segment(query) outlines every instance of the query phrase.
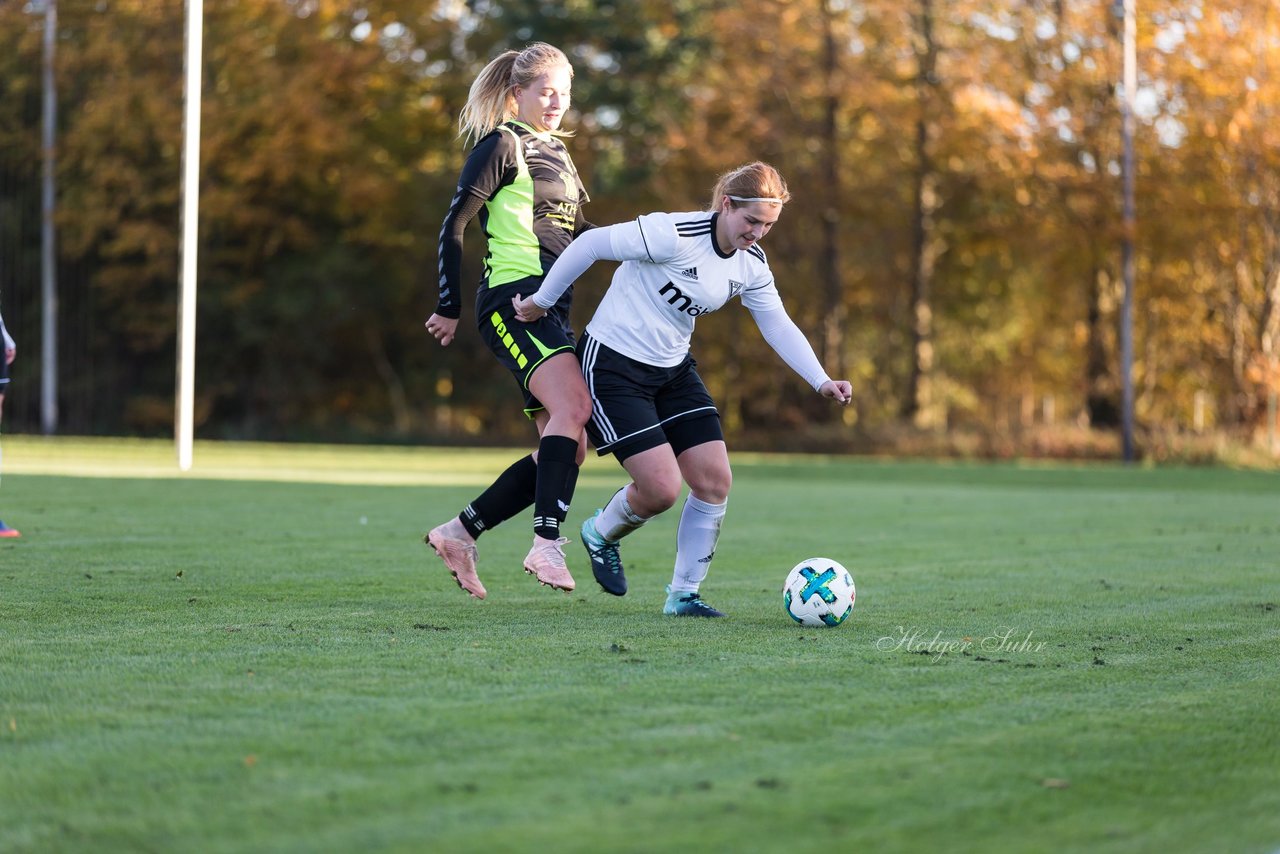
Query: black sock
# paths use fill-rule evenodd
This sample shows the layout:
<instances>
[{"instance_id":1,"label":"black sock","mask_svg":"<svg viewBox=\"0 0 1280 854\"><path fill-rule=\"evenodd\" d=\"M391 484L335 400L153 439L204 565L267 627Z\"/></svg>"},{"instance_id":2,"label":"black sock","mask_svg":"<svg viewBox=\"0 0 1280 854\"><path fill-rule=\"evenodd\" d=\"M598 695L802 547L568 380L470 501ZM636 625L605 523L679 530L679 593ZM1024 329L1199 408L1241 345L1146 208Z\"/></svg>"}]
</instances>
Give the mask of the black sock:
<instances>
[{"instance_id":1,"label":"black sock","mask_svg":"<svg viewBox=\"0 0 1280 854\"><path fill-rule=\"evenodd\" d=\"M578 444L576 439L555 435L544 435L540 441L537 466L537 484L535 498L534 533L546 539L555 539L559 537L559 523L567 509L571 494L565 494L571 469L575 469Z\"/></svg>"},{"instance_id":2,"label":"black sock","mask_svg":"<svg viewBox=\"0 0 1280 854\"><path fill-rule=\"evenodd\" d=\"M460 521L473 538L477 538L484 532L521 513L534 502L538 468L532 456L528 455L509 466L484 492L466 507L460 515Z\"/></svg>"},{"instance_id":3,"label":"black sock","mask_svg":"<svg viewBox=\"0 0 1280 854\"><path fill-rule=\"evenodd\" d=\"M576 488L576 484L580 470L580 466L575 462L571 467L567 475L564 486L562 487L561 498L558 505L558 520L561 525L565 522L571 501Z\"/></svg>"}]
</instances>

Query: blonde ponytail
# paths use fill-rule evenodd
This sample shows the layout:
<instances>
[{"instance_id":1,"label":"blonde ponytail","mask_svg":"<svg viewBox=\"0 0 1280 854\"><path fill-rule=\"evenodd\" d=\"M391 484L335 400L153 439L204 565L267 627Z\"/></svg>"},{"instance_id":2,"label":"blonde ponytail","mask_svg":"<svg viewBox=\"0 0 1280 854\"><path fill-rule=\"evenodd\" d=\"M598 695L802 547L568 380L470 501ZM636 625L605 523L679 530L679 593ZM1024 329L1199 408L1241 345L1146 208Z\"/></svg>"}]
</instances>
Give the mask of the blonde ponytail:
<instances>
[{"instance_id":1,"label":"blonde ponytail","mask_svg":"<svg viewBox=\"0 0 1280 854\"><path fill-rule=\"evenodd\" d=\"M513 91L517 87L524 86L552 69L564 66L569 68L571 79L573 70L565 54L554 46L541 42L534 42L519 51L507 50L488 63L473 82L467 100L459 116L459 134L477 142L504 122L513 119L518 112Z\"/></svg>"}]
</instances>

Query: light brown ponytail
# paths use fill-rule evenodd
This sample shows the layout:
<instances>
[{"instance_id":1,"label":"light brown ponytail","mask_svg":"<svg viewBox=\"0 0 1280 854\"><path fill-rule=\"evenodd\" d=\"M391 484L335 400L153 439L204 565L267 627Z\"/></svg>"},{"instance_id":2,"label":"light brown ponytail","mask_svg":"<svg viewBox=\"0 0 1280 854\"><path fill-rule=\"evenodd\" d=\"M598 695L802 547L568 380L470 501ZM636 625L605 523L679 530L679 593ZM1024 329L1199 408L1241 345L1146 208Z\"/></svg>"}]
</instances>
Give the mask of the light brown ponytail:
<instances>
[{"instance_id":1,"label":"light brown ponytail","mask_svg":"<svg viewBox=\"0 0 1280 854\"><path fill-rule=\"evenodd\" d=\"M790 193L784 180L775 168L766 163L757 161L743 165L722 175L718 180L712 193L710 210L718 210L724 197L729 196L731 205L736 208L741 204L755 202L765 202L781 206L790 200Z\"/></svg>"}]
</instances>

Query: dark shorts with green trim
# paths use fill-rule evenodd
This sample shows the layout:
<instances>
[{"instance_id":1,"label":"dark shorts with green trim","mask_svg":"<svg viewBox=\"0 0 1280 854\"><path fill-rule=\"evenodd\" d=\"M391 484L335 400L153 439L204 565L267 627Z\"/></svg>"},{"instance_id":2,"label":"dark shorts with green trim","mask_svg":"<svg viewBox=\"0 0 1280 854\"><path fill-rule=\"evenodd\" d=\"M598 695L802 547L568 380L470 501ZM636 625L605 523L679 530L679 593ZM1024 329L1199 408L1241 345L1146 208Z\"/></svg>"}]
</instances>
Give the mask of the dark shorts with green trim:
<instances>
[{"instance_id":1,"label":"dark shorts with green trim","mask_svg":"<svg viewBox=\"0 0 1280 854\"><path fill-rule=\"evenodd\" d=\"M539 320L526 324L516 319L512 303L515 295L528 296L541 287L542 277L529 277L494 287L482 286L478 289L476 307L477 324L482 339L498 360L516 378L524 396L526 414L530 417L546 407L528 390L529 380L536 368L552 355L575 350L575 338L568 320L572 294L567 294Z\"/></svg>"}]
</instances>

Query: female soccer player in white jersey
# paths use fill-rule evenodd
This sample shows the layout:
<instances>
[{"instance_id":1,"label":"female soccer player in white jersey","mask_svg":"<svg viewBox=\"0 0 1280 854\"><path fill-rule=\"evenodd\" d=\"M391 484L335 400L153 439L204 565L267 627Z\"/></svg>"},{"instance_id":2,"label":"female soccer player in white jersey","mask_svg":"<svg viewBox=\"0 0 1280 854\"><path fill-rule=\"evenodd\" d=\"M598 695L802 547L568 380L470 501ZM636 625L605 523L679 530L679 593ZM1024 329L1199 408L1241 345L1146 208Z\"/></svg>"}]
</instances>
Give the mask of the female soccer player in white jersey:
<instances>
[{"instance_id":1,"label":"female soccer player in white jersey","mask_svg":"<svg viewBox=\"0 0 1280 854\"><path fill-rule=\"evenodd\" d=\"M463 589L478 599L487 593L477 574L477 537L534 504L533 543L523 568L549 587L569 591L576 586L565 562L559 528L570 502L585 449L584 424L590 413L590 401L576 357L569 317L571 294L566 291L545 318L529 324L515 322L511 296L535 289L560 252L579 234L592 226L582 218L581 205L589 199L557 130L569 105L573 70L562 51L546 43L533 43L520 51L508 50L488 64L473 83L459 123L477 141L466 161L440 235L439 301L425 328L445 347L453 340L461 313L461 261L465 225L478 215L487 240L484 275L476 296L476 319L480 334L496 358L514 374L525 398L525 413L534 420L540 437L537 450L514 463L456 517L430 531L425 538Z\"/></svg>"},{"instance_id":2,"label":"female soccer player in white jersey","mask_svg":"<svg viewBox=\"0 0 1280 854\"><path fill-rule=\"evenodd\" d=\"M564 250L535 293L514 300L517 318L527 322L540 317L594 261L622 261L577 347L594 408L586 429L600 454L613 453L633 479L583 526L582 533L597 581L609 593L622 596L628 588L618 550L618 541L676 503L684 480L690 488L679 522L675 568L663 612L670 615L716 617L724 615L703 601L699 592L714 555L731 485L731 470L716 407L698 374L689 349L696 319L738 298L747 308L764 336L783 360L819 393L844 405L851 399L851 383L829 378L803 334L788 316L759 243L777 221L790 195L782 178L772 166L755 161L721 176L713 192L709 212L648 214L633 222L593 229Z\"/></svg>"}]
</instances>

